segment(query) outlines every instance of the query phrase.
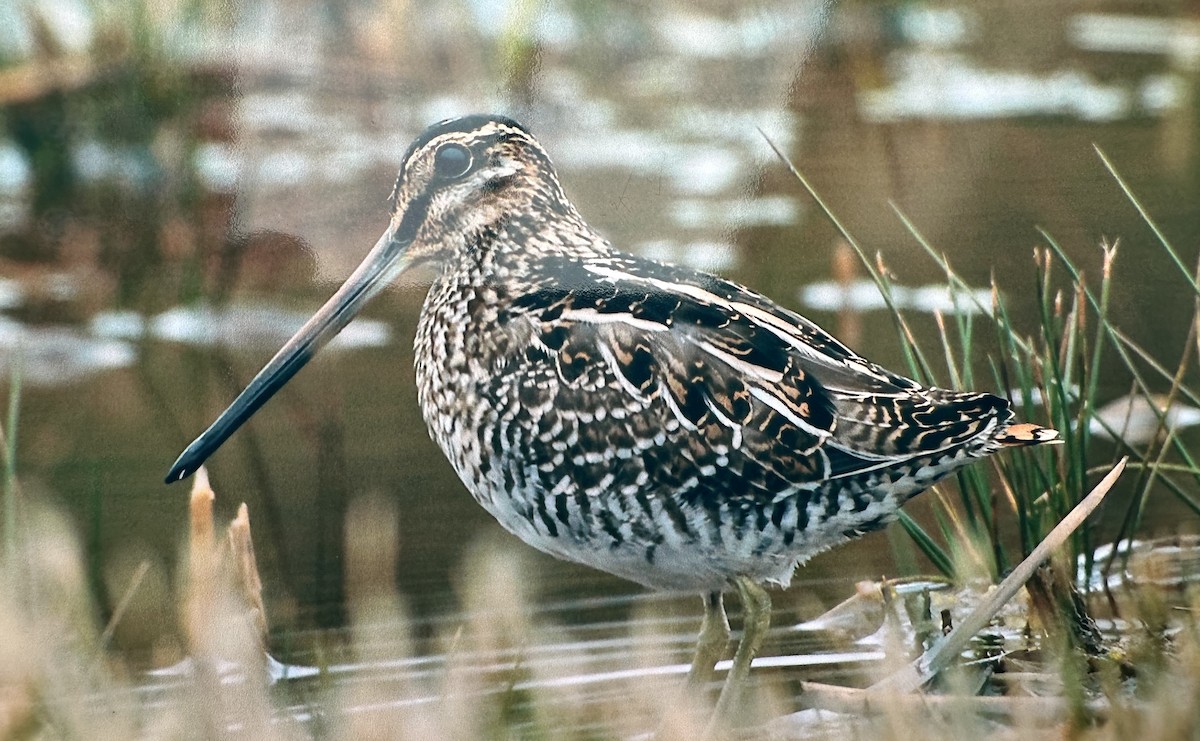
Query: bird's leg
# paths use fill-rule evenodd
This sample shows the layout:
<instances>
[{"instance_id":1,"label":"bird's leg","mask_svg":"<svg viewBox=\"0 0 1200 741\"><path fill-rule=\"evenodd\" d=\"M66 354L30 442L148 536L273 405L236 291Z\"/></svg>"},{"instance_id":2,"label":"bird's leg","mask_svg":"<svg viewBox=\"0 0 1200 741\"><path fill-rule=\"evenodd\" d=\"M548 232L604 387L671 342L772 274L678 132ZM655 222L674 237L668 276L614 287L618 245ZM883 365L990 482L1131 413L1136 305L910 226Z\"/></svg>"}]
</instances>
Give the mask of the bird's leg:
<instances>
[{"instance_id":1,"label":"bird's leg","mask_svg":"<svg viewBox=\"0 0 1200 741\"><path fill-rule=\"evenodd\" d=\"M727 647L731 633L723 602L723 594L716 590L702 596L705 610L696 650L692 664L687 677L688 688L700 687L711 678L715 665L720 659Z\"/></svg>"},{"instance_id":2,"label":"bird's leg","mask_svg":"<svg viewBox=\"0 0 1200 741\"><path fill-rule=\"evenodd\" d=\"M712 737L715 726L727 717L730 709L736 704L749 673L752 661L760 648L770 624L771 610L771 598L765 588L747 577L739 576L733 579L740 595L743 607L743 634L716 706L708 736Z\"/></svg>"}]
</instances>

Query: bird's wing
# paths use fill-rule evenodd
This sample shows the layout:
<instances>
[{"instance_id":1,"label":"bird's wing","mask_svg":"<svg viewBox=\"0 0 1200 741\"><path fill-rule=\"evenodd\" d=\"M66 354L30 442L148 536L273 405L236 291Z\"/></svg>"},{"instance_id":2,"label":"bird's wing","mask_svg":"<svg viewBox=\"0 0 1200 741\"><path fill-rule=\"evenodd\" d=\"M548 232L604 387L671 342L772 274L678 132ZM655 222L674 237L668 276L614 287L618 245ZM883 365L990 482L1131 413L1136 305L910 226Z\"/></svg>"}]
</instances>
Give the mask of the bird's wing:
<instances>
[{"instance_id":1,"label":"bird's wing","mask_svg":"<svg viewBox=\"0 0 1200 741\"><path fill-rule=\"evenodd\" d=\"M929 389L867 361L811 322L734 283L702 273L622 256L609 263L584 265L566 260L542 268L557 279L514 301L514 309L534 324L533 342L553 364L561 386L557 406L590 408L597 404L621 404L613 389L682 431L696 459L711 457L711 451L728 451L760 461L796 485L820 481L895 464L972 441L1007 418L1007 402L994 396ZM728 464L729 453L716 456Z\"/></svg>"}]
</instances>

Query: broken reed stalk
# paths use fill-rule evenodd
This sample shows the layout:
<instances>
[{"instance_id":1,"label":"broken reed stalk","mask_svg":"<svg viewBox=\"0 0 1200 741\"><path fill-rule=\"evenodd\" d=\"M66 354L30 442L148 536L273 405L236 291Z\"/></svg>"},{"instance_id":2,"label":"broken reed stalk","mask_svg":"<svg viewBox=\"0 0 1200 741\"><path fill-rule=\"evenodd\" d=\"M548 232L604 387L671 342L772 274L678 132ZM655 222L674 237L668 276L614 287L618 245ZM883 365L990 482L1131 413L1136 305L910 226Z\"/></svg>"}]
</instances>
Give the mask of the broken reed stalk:
<instances>
[{"instance_id":1,"label":"broken reed stalk","mask_svg":"<svg viewBox=\"0 0 1200 741\"><path fill-rule=\"evenodd\" d=\"M268 628L264 604L262 598L262 582L258 571L252 539L247 505L243 502L239 507L237 516L228 529L228 545L233 564L235 581L242 599L249 610L258 635L264 646Z\"/></svg>"},{"instance_id":2,"label":"broken reed stalk","mask_svg":"<svg viewBox=\"0 0 1200 741\"><path fill-rule=\"evenodd\" d=\"M201 470L196 473L189 501L189 531L186 587L182 605L182 628L190 649L193 653L199 647L210 615L214 612L217 599L217 567L218 559L215 547L213 512L214 493L210 486L206 471Z\"/></svg>"},{"instance_id":3,"label":"broken reed stalk","mask_svg":"<svg viewBox=\"0 0 1200 741\"><path fill-rule=\"evenodd\" d=\"M1128 456L1120 460L1092 490L984 600L944 638L903 669L870 686L866 691L873 694L914 692L951 664L966 647L971 639L990 622L1004 605L1009 602L1053 551L1062 545L1099 505L1125 469Z\"/></svg>"},{"instance_id":4,"label":"broken reed stalk","mask_svg":"<svg viewBox=\"0 0 1200 741\"><path fill-rule=\"evenodd\" d=\"M222 584L232 585L236 596L248 612L261 646L265 649L268 625L262 595L262 584L255 557L247 505L241 503L236 519L229 525L223 549L216 539L213 517L215 495L203 467L196 473L190 500L190 526L187 593L184 603L184 623L189 642L194 650L201 645L198 641L214 612L219 609L218 604Z\"/></svg>"}]
</instances>

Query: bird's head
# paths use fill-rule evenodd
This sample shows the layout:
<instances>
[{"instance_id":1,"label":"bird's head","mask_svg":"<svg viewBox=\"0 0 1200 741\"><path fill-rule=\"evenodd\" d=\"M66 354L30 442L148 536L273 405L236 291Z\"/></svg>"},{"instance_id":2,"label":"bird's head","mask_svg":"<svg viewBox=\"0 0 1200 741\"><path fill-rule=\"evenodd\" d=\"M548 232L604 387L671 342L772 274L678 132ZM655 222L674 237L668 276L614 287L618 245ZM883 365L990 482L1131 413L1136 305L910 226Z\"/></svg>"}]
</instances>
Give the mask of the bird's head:
<instances>
[{"instance_id":1,"label":"bird's head","mask_svg":"<svg viewBox=\"0 0 1200 741\"><path fill-rule=\"evenodd\" d=\"M501 116L477 115L445 120L430 127L415 140L406 153L392 193L392 213L387 238L404 246L403 262L408 265L441 260L457 249L469 248L471 241L498 227L504 221L526 213L577 215L562 190L548 155L521 124Z\"/></svg>"},{"instance_id":2,"label":"bird's head","mask_svg":"<svg viewBox=\"0 0 1200 741\"><path fill-rule=\"evenodd\" d=\"M573 221L579 217L563 193L549 159L539 144L519 123L505 117L476 115L441 121L420 134L407 151L392 193L392 214L386 230L358 268L316 314L276 354L226 410L180 456L166 478L169 483L190 476L235 431L360 311L363 306L410 266L447 259L456 251L470 251L479 239L505 222L531 213L559 215Z\"/></svg>"}]
</instances>

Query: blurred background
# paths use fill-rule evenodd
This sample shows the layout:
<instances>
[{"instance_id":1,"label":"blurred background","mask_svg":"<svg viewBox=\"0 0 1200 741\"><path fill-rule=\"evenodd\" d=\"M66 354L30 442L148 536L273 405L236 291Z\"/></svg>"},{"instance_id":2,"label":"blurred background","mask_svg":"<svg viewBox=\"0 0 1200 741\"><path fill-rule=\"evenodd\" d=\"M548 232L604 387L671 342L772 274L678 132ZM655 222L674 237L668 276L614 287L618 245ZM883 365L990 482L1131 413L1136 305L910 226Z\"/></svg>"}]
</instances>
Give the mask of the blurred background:
<instances>
[{"instance_id":1,"label":"blurred background","mask_svg":"<svg viewBox=\"0 0 1200 741\"><path fill-rule=\"evenodd\" d=\"M164 486L166 468L364 256L387 223L387 199L402 155L415 134L442 117L493 111L522 119L544 143L582 214L623 249L728 275L817 320L877 362L903 367L895 328L872 286L860 283L835 231L763 138L784 150L870 254L878 251L903 287L904 307L919 338L937 338L933 309L953 312L941 272L896 216L896 205L984 298L993 278L1018 312L1015 324L1035 327L1033 248L1051 233L1075 262L1098 277L1102 243L1120 241L1112 309L1114 321L1171 369L1184 354L1193 296L1093 148L1104 150L1190 266L1200 251L1200 13L1192 3L1111 0L956 2L462 0L458 2L274 0L4 0L0 13L0 402L19 374L18 464L25 494L65 506L87 546L92 590L109 609L135 565L147 560L169 571L186 525L186 486ZM249 504L274 627L292 630L343 624L343 520L350 502L363 494L396 498L400 515L399 584L419 620L435 621L455 610L452 585L466 548L482 539L510 539L470 498L425 432L414 397L411 342L425 286L404 284L382 297L209 462L220 510L228 517L242 499ZM850 594L854 580L927 568L889 531L809 564L780 605L810 615ZM616 597L642 599L633 584L530 553L538 571L533 597L549 605ZM1159 534L1197 530L1172 498L1151 499L1146 526ZM1106 400L1129 392L1130 378L1117 363L1099 383Z\"/></svg>"}]
</instances>

